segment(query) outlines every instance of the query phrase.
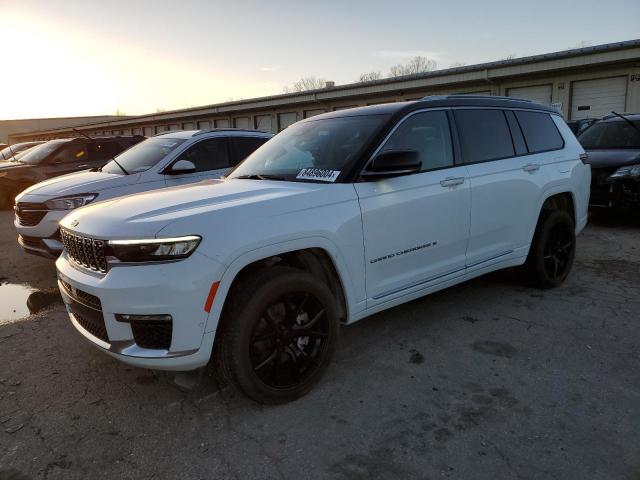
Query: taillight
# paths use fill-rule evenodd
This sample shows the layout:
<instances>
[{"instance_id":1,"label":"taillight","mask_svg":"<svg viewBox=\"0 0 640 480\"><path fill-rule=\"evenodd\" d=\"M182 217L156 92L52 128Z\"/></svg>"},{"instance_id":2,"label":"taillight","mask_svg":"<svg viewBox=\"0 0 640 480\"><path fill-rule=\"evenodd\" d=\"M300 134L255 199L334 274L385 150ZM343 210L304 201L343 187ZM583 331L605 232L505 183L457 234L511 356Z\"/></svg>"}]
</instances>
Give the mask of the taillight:
<instances>
[{"instance_id":1,"label":"taillight","mask_svg":"<svg viewBox=\"0 0 640 480\"><path fill-rule=\"evenodd\" d=\"M586 152L581 154L580 155L579 157L583 164L587 164L588 160L588 155Z\"/></svg>"}]
</instances>

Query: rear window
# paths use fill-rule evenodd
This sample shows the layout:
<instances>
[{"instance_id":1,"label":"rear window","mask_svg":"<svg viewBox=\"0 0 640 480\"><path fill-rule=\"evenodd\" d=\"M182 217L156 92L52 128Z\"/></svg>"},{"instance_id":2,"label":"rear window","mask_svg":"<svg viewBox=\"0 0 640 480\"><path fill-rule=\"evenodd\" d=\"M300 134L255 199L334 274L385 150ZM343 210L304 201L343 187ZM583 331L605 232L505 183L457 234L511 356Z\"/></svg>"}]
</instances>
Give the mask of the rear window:
<instances>
[{"instance_id":1,"label":"rear window","mask_svg":"<svg viewBox=\"0 0 640 480\"><path fill-rule=\"evenodd\" d=\"M514 156L514 147L505 115L502 110L487 110L476 109L472 110L455 110L454 114L461 138L464 163L473 163L494 160Z\"/></svg>"},{"instance_id":2,"label":"rear window","mask_svg":"<svg viewBox=\"0 0 640 480\"><path fill-rule=\"evenodd\" d=\"M623 120L617 121L607 121L595 123L580 134L578 138L584 149L605 149L640 148L640 122L634 122L633 125Z\"/></svg>"},{"instance_id":3,"label":"rear window","mask_svg":"<svg viewBox=\"0 0 640 480\"><path fill-rule=\"evenodd\" d=\"M516 111L515 114L524 136L529 152L534 153L560 149L564 147L564 141L550 115L546 113L538 112L534 112Z\"/></svg>"}]
</instances>

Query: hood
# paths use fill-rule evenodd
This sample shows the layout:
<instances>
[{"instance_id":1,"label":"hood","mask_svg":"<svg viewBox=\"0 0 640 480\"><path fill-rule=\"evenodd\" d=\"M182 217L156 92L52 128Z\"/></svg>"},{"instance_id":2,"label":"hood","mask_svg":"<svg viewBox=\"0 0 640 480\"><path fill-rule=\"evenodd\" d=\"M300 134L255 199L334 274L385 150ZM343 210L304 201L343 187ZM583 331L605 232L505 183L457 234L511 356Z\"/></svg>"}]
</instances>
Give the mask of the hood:
<instances>
[{"instance_id":1,"label":"hood","mask_svg":"<svg viewBox=\"0 0 640 480\"><path fill-rule=\"evenodd\" d=\"M11 170L27 168L31 168L33 166L31 165L22 163L15 161L6 160L4 161L0 161L0 172Z\"/></svg>"},{"instance_id":2,"label":"hood","mask_svg":"<svg viewBox=\"0 0 640 480\"><path fill-rule=\"evenodd\" d=\"M615 168L640 163L640 149L604 149L602 150L587 150L588 158L587 162L593 169L602 168Z\"/></svg>"},{"instance_id":3,"label":"hood","mask_svg":"<svg viewBox=\"0 0 640 480\"><path fill-rule=\"evenodd\" d=\"M185 186L168 188L128 196L83 207L71 213L60 222L62 226L79 233L98 238L109 239L154 236L162 229L177 221L188 224L193 233L197 233L198 226L216 219L220 225L238 222L246 224L256 218L273 218L288 212L309 208L335 201L330 195L328 184L259 180L232 179L228 180L209 180Z\"/></svg>"},{"instance_id":4,"label":"hood","mask_svg":"<svg viewBox=\"0 0 640 480\"><path fill-rule=\"evenodd\" d=\"M126 175L121 175L102 172L83 171L55 177L50 179L36 184L30 187L23 192L24 195L42 196L48 199L76 194L95 193L108 189L135 183L139 179L140 174Z\"/></svg>"}]
</instances>

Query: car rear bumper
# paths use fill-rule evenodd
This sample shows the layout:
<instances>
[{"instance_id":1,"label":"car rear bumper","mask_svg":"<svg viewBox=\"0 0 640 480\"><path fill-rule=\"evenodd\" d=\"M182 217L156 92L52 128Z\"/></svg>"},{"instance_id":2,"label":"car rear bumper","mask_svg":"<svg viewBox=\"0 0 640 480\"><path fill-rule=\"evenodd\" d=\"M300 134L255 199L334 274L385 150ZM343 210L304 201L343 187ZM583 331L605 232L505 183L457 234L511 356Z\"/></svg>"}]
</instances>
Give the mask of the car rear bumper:
<instances>
[{"instance_id":1,"label":"car rear bumper","mask_svg":"<svg viewBox=\"0 0 640 480\"><path fill-rule=\"evenodd\" d=\"M589 203L591 207L628 209L640 208L640 181L629 180L618 181L600 184L593 184L591 190L590 201Z\"/></svg>"}]
</instances>

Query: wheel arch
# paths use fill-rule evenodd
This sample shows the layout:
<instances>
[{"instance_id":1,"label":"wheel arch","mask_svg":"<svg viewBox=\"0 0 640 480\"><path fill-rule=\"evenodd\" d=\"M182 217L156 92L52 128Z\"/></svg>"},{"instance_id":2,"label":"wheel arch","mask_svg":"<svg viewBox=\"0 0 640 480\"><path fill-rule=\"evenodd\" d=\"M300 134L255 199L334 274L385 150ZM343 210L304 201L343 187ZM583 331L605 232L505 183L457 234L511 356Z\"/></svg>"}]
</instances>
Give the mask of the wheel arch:
<instances>
[{"instance_id":1,"label":"wheel arch","mask_svg":"<svg viewBox=\"0 0 640 480\"><path fill-rule=\"evenodd\" d=\"M224 315L225 308L228 304L228 300L234 289L242 284L243 279L257 270L277 265L288 265L308 272L315 276L322 278L334 294L339 309L341 322L346 322L349 317L357 308L358 301L353 282L346 265L338 249L330 240L323 238L312 238L293 241L274 245L244 253L229 263L220 280L211 311L209 315L205 331L210 332L217 329Z\"/></svg>"},{"instance_id":2,"label":"wheel arch","mask_svg":"<svg viewBox=\"0 0 640 480\"><path fill-rule=\"evenodd\" d=\"M563 187L558 187L544 192L539 203L538 214L536 221L532 226L529 233L530 243L532 242L537 228L545 212L550 210L559 209L567 211L574 221L574 225L577 225L579 220L577 217L576 202L576 193L571 188Z\"/></svg>"}]
</instances>

